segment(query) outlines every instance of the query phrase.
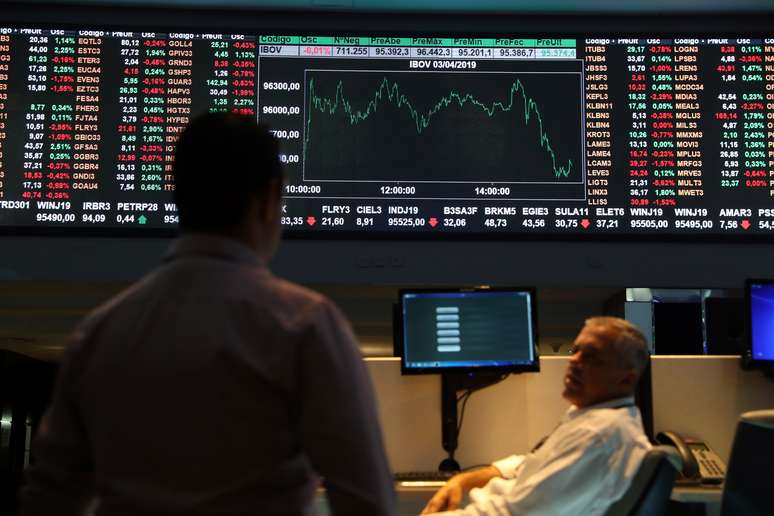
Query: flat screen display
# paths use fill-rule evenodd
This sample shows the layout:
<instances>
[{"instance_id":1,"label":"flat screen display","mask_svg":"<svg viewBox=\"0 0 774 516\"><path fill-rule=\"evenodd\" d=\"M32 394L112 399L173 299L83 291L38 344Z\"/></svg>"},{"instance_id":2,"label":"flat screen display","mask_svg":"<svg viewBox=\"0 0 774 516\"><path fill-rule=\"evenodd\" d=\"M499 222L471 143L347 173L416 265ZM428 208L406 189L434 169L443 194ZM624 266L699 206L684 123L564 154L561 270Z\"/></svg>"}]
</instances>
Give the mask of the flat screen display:
<instances>
[{"instance_id":1,"label":"flat screen display","mask_svg":"<svg viewBox=\"0 0 774 516\"><path fill-rule=\"evenodd\" d=\"M398 331L402 361L402 369L405 374L490 370L515 371L539 370L537 347L536 322L534 291L522 289L481 290L405 290L400 292L400 319Z\"/></svg>"},{"instance_id":2,"label":"flat screen display","mask_svg":"<svg viewBox=\"0 0 774 516\"><path fill-rule=\"evenodd\" d=\"M176 138L194 115L207 111L228 111L254 116L270 126L283 148L280 158L287 172L282 222L288 232L298 235L451 234L487 236L674 236L774 235L774 38L706 35L683 37L672 34L630 35L420 34L390 33L312 34L268 32L259 26L248 32L152 30L81 27L0 26L0 230L131 228L144 235L178 226L172 170Z\"/></svg>"},{"instance_id":3,"label":"flat screen display","mask_svg":"<svg viewBox=\"0 0 774 516\"><path fill-rule=\"evenodd\" d=\"M747 285L748 323L748 330L750 341L750 353L753 361L767 361L774 364L774 281L750 280Z\"/></svg>"}]
</instances>

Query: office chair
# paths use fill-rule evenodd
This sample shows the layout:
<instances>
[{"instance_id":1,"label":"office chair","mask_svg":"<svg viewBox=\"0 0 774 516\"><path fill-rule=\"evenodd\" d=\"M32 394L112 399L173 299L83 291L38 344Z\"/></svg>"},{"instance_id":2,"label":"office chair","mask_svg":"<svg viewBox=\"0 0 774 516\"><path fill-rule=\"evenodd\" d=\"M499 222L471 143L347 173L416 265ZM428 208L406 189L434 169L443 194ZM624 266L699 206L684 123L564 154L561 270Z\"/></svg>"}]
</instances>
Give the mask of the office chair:
<instances>
[{"instance_id":1,"label":"office chair","mask_svg":"<svg viewBox=\"0 0 774 516\"><path fill-rule=\"evenodd\" d=\"M655 446L646 455L625 494L606 511L605 516L656 516L665 513L677 472L682 466L682 462L676 448L669 446Z\"/></svg>"},{"instance_id":2,"label":"office chair","mask_svg":"<svg viewBox=\"0 0 774 516\"><path fill-rule=\"evenodd\" d=\"M772 515L774 504L771 482L774 477L774 410L763 410L743 413L738 423L727 470L721 508L721 516L742 516Z\"/></svg>"}]
</instances>

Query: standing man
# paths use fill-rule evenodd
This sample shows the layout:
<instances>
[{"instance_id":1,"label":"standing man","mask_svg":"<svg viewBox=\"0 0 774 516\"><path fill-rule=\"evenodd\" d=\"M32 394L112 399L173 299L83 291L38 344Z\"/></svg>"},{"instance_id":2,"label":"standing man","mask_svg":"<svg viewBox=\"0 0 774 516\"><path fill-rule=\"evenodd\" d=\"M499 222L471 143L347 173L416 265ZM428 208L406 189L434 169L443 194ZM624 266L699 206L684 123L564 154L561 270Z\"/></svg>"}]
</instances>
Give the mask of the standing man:
<instances>
[{"instance_id":1,"label":"standing man","mask_svg":"<svg viewBox=\"0 0 774 516\"><path fill-rule=\"evenodd\" d=\"M371 385L350 326L336 307L321 295L273 276L266 267L279 242L283 177L276 140L251 118L227 114L208 114L192 121L180 138L175 157L175 198L179 213L181 233L158 268L87 317L77 329L65 354L53 399L39 430L34 463L23 496L22 515L77 515L89 504L97 516L132 515L314 515L314 496L321 476L333 514L390 515L394 508L394 496Z\"/></svg>"},{"instance_id":2,"label":"standing man","mask_svg":"<svg viewBox=\"0 0 774 516\"><path fill-rule=\"evenodd\" d=\"M634 389L649 359L646 341L638 329L625 320L612 317L589 318L575 340L564 379L563 397L572 404L558 427L528 454L508 457L480 470L456 475L429 502L422 514L444 511L463 516L503 515L560 516L600 516L625 493L643 458L651 446L643 431L640 413L634 402ZM470 490L471 503L463 510L456 510L464 493Z\"/></svg>"}]
</instances>

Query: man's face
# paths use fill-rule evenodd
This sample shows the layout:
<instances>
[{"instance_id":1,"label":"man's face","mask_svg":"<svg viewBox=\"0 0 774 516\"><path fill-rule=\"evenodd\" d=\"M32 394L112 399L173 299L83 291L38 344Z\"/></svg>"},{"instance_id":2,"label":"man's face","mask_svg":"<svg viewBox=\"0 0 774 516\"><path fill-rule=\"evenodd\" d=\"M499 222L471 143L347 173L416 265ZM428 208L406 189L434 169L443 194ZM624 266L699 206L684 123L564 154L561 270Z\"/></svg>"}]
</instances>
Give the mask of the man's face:
<instances>
[{"instance_id":1,"label":"man's face","mask_svg":"<svg viewBox=\"0 0 774 516\"><path fill-rule=\"evenodd\" d=\"M637 374L631 369L624 367L611 344L616 337L615 330L601 326L591 326L587 325L580 332L574 341L573 352L568 364L564 379L563 397L580 408L630 394Z\"/></svg>"}]
</instances>

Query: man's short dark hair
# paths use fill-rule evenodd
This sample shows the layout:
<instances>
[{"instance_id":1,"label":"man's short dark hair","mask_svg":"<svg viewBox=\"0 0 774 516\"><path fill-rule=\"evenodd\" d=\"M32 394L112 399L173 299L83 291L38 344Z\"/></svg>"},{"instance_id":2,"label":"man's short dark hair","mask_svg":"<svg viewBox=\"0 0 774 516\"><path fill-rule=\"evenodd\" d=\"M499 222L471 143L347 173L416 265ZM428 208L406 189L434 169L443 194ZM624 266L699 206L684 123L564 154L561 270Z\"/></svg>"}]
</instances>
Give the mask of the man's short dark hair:
<instances>
[{"instance_id":1,"label":"man's short dark hair","mask_svg":"<svg viewBox=\"0 0 774 516\"><path fill-rule=\"evenodd\" d=\"M182 133L178 141L174 160L175 201L177 205L181 229L187 230L216 230L236 226L245 221L252 197L264 194L270 181L282 175L278 152L278 143L265 127L258 124L254 117L224 113L207 113L193 119Z\"/></svg>"},{"instance_id":2,"label":"man's short dark hair","mask_svg":"<svg viewBox=\"0 0 774 516\"><path fill-rule=\"evenodd\" d=\"M611 343L621 362L624 367L631 368L635 370L640 377L650 360L650 355L647 341L639 329L629 321L617 317L601 316L588 318L585 322L586 326L594 326L603 327L614 334L615 338Z\"/></svg>"}]
</instances>

